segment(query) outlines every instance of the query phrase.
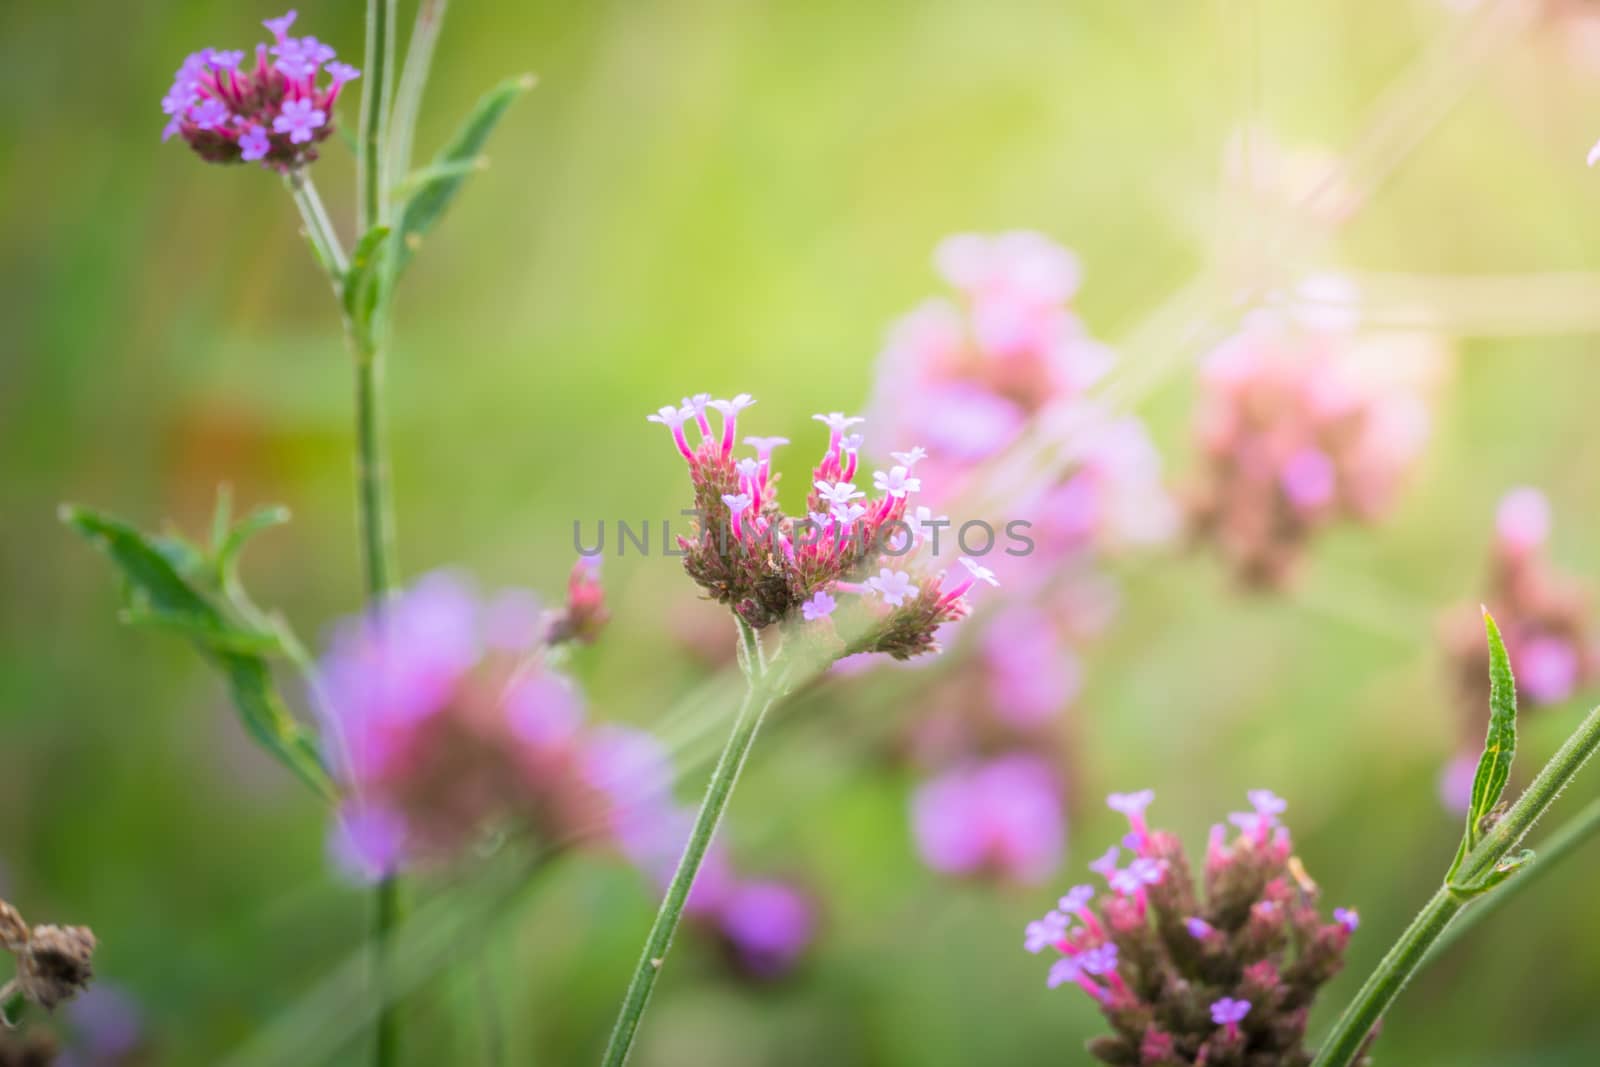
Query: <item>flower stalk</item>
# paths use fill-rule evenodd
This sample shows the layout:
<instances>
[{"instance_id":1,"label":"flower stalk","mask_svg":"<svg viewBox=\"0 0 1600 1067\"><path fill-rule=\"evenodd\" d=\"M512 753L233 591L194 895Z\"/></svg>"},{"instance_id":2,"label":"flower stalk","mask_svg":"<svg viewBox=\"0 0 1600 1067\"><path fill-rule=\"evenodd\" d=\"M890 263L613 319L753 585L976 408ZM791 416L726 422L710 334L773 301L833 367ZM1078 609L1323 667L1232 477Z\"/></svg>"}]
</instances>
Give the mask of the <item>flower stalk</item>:
<instances>
[{"instance_id":1,"label":"flower stalk","mask_svg":"<svg viewBox=\"0 0 1600 1067\"><path fill-rule=\"evenodd\" d=\"M363 88L359 136L357 212L360 232L365 234L375 226L386 224L389 218L390 189L386 152L394 77L396 0L368 0L366 22L366 59L369 78Z\"/></svg>"},{"instance_id":2,"label":"flower stalk","mask_svg":"<svg viewBox=\"0 0 1600 1067\"><path fill-rule=\"evenodd\" d=\"M1501 883L1529 864L1534 855L1526 850L1514 853L1533 826L1600 746L1600 707L1596 707L1541 770L1516 803L1500 818L1474 811L1469 817L1469 837L1477 837L1476 844L1462 850L1442 885L1392 947L1340 1017L1315 1060L1314 1067L1346 1067L1356 1062L1367 1036L1412 976L1438 952L1436 948L1465 908L1469 916L1487 905L1473 903L1493 891L1488 901L1506 892ZM1503 659L1504 653L1490 619L1491 646ZM1587 810L1582 817L1588 823L1600 816ZM1588 831L1580 822L1575 839ZM1485 822L1491 823L1480 835L1478 828Z\"/></svg>"},{"instance_id":3,"label":"flower stalk","mask_svg":"<svg viewBox=\"0 0 1600 1067\"><path fill-rule=\"evenodd\" d=\"M391 517L380 403L384 350L379 339L387 332L376 322L361 336L353 333L356 369L357 476L363 568L370 611L377 617L391 582ZM366 65L370 77L363 87L359 138L357 207L359 232L364 235L389 222L391 186L387 154L394 75L396 0L367 0ZM373 939L374 991L378 1004L373 1057L377 1067L388 1067L397 1061L400 1037L397 1012L388 992L389 944L400 917L400 885L393 874L381 880L375 889Z\"/></svg>"},{"instance_id":4,"label":"flower stalk","mask_svg":"<svg viewBox=\"0 0 1600 1067\"><path fill-rule=\"evenodd\" d=\"M783 696L782 670L767 663L759 638L750 624L737 616L740 638L739 657L748 685L729 738L715 767L683 853L646 940L602 1060L605 1067L619 1067L627 1062L642 1018L677 929L692 888L767 711Z\"/></svg>"},{"instance_id":5,"label":"flower stalk","mask_svg":"<svg viewBox=\"0 0 1600 1067\"><path fill-rule=\"evenodd\" d=\"M303 170L295 170L285 176L285 181L305 226L305 233L315 256L328 273L336 295L341 296L348 267L346 253L309 174Z\"/></svg>"}]
</instances>

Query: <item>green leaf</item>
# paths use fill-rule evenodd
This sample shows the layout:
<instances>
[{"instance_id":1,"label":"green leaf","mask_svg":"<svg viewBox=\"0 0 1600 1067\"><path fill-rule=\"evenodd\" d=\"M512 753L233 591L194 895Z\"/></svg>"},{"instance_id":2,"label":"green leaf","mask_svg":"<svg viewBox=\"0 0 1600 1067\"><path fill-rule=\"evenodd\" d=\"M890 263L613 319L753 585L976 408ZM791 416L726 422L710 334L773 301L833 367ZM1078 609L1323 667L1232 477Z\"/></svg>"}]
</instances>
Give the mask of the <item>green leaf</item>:
<instances>
[{"instance_id":1,"label":"green leaf","mask_svg":"<svg viewBox=\"0 0 1600 1067\"><path fill-rule=\"evenodd\" d=\"M180 564L194 548L177 538L150 538L122 521L79 507L63 506L60 518L109 557L127 582L128 604L122 616L135 625L160 627L182 635L226 677L234 704L247 731L325 799L336 800L337 792L313 738L290 713L276 689L264 652L268 642L278 645L274 636L234 626L225 614L180 571ZM236 528L228 538L242 537ZM186 552L174 553L174 547L183 546Z\"/></svg>"},{"instance_id":2,"label":"green leaf","mask_svg":"<svg viewBox=\"0 0 1600 1067\"><path fill-rule=\"evenodd\" d=\"M258 509L230 529L215 545L214 549L216 569L224 589L236 580L238 557L244 546L255 535L267 529L288 523L291 517L289 510L279 504Z\"/></svg>"},{"instance_id":3,"label":"green leaf","mask_svg":"<svg viewBox=\"0 0 1600 1067\"><path fill-rule=\"evenodd\" d=\"M413 171L394 189L393 194L397 199L408 199L435 184L469 176L473 173L488 169L488 157L478 156L467 160L446 164L432 165Z\"/></svg>"},{"instance_id":4,"label":"green leaf","mask_svg":"<svg viewBox=\"0 0 1600 1067\"><path fill-rule=\"evenodd\" d=\"M513 101L536 84L532 75L524 75L501 83L481 98L452 139L427 167L418 173L418 188L407 200L400 214L399 238L395 247L395 275L408 263L423 236L440 220L469 174L481 167L479 157L494 128Z\"/></svg>"},{"instance_id":5,"label":"green leaf","mask_svg":"<svg viewBox=\"0 0 1600 1067\"><path fill-rule=\"evenodd\" d=\"M1486 893L1500 885L1513 875L1530 865L1535 860L1535 852L1530 849L1523 849L1514 855L1505 857L1478 881L1469 885L1458 885L1451 883L1448 887L1451 893L1459 899L1468 900Z\"/></svg>"},{"instance_id":6,"label":"green leaf","mask_svg":"<svg viewBox=\"0 0 1600 1067\"><path fill-rule=\"evenodd\" d=\"M138 607L128 607L119 613L119 621L134 627L162 630L191 639L215 650L265 656L281 655L283 651L282 641L277 634L265 632L216 626L208 619L184 616L176 613L157 613Z\"/></svg>"},{"instance_id":7,"label":"green leaf","mask_svg":"<svg viewBox=\"0 0 1600 1067\"><path fill-rule=\"evenodd\" d=\"M388 226L376 226L363 235L352 253L350 265L344 277L342 296L345 312L364 335L371 324L379 308L384 304L393 275L388 269L385 251L391 230Z\"/></svg>"},{"instance_id":8,"label":"green leaf","mask_svg":"<svg viewBox=\"0 0 1600 1067\"><path fill-rule=\"evenodd\" d=\"M1508 780L1516 746L1516 696L1514 680L1506 647L1493 617L1484 608L1483 613L1490 655L1490 717L1485 746L1476 771L1472 789L1467 828L1468 848L1475 846L1485 829L1485 821L1499 802Z\"/></svg>"}]
</instances>

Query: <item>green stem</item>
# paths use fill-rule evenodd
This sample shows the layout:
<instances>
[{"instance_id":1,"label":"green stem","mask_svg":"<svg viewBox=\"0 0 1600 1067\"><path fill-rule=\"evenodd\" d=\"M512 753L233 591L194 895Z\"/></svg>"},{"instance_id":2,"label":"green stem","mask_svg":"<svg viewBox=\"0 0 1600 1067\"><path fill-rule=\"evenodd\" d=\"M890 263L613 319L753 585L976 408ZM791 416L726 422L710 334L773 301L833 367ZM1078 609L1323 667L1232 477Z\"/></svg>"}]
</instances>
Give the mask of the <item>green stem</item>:
<instances>
[{"instance_id":1,"label":"green stem","mask_svg":"<svg viewBox=\"0 0 1600 1067\"><path fill-rule=\"evenodd\" d=\"M1443 884L1378 965L1340 1017L1320 1051L1312 1067L1347 1067L1354 1063L1371 1030L1413 975L1436 954L1433 949L1460 910L1485 893L1505 892L1499 887L1501 878L1519 879L1508 857L1600 745L1600 706L1593 710L1540 771L1516 803L1453 868L1454 876Z\"/></svg>"},{"instance_id":2,"label":"green stem","mask_svg":"<svg viewBox=\"0 0 1600 1067\"><path fill-rule=\"evenodd\" d=\"M1423 962L1423 967L1456 943L1468 932L1530 886L1538 881L1561 861L1600 832L1600 798L1596 798L1540 842L1536 862L1464 912L1432 946Z\"/></svg>"},{"instance_id":3,"label":"green stem","mask_svg":"<svg viewBox=\"0 0 1600 1067\"><path fill-rule=\"evenodd\" d=\"M361 552L369 609L380 627L384 599L391 583L391 519L387 463L384 453L381 414L382 350L374 346L356 352L357 475ZM389 945L399 919L399 881L395 875L383 879L375 889L373 940L374 991L378 1004L374 1049L376 1067L391 1067L396 1061L399 1040L398 1014L388 989Z\"/></svg>"},{"instance_id":4,"label":"green stem","mask_svg":"<svg viewBox=\"0 0 1600 1067\"><path fill-rule=\"evenodd\" d=\"M399 1031L397 1014L391 1002L393 995L389 985L390 962L388 957L392 937L399 924L400 900L399 880L395 875L380 880L375 890L374 939L374 956L373 963L375 992L378 1002L374 1041L374 1063L380 1067L387 1067L398 1062Z\"/></svg>"},{"instance_id":5,"label":"green stem","mask_svg":"<svg viewBox=\"0 0 1600 1067\"><path fill-rule=\"evenodd\" d=\"M1465 903L1442 885L1388 952L1342 1016L1319 1052L1314 1067L1346 1066L1355 1062L1372 1028L1426 957L1429 947L1443 932Z\"/></svg>"},{"instance_id":6,"label":"green stem","mask_svg":"<svg viewBox=\"0 0 1600 1067\"><path fill-rule=\"evenodd\" d=\"M391 585L392 527L389 496L388 467L384 445L381 403L383 367L383 352L375 347L356 354L357 481L363 568L370 611L381 611L383 599Z\"/></svg>"},{"instance_id":7,"label":"green stem","mask_svg":"<svg viewBox=\"0 0 1600 1067\"><path fill-rule=\"evenodd\" d=\"M759 639L745 621L739 619L741 664L745 666L749 685L731 732L714 770L682 856L646 940L602 1061L605 1067L621 1067L628 1059L639 1025L670 947L691 889L765 715L780 695L764 662Z\"/></svg>"},{"instance_id":8,"label":"green stem","mask_svg":"<svg viewBox=\"0 0 1600 1067\"><path fill-rule=\"evenodd\" d=\"M387 468L382 447L380 396L383 366L382 345L374 339L383 333L381 326L374 324L368 337L356 346L356 374L358 494L363 562L370 610L380 610L391 580ZM386 154L393 92L396 0L367 0L366 75L363 88L359 137L357 207L359 231L363 235L390 221L390 181ZM379 1005L374 1046L376 1067L389 1067L396 1061L399 1046L398 1015L390 999L387 979L389 944L398 921L399 885L392 876L378 885L374 905L374 986Z\"/></svg>"},{"instance_id":9,"label":"green stem","mask_svg":"<svg viewBox=\"0 0 1600 1067\"><path fill-rule=\"evenodd\" d=\"M306 236L316 258L328 273L337 297L341 295L348 264L346 254L309 174L302 168L288 174L285 180L304 223Z\"/></svg>"},{"instance_id":10,"label":"green stem","mask_svg":"<svg viewBox=\"0 0 1600 1067\"><path fill-rule=\"evenodd\" d=\"M1600 707L1595 707L1539 772L1512 808L1485 835L1463 864L1456 887L1476 885L1497 866L1512 849L1520 845L1524 837L1600 746Z\"/></svg>"},{"instance_id":11,"label":"green stem","mask_svg":"<svg viewBox=\"0 0 1600 1067\"><path fill-rule=\"evenodd\" d=\"M448 4L446 0L420 0L395 98L389 153L390 178L402 183L410 172L416 125L434 53Z\"/></svg>"},{"instance_id":12,"label":"green stem","mask_svg":"<svg viewBox=\"0 0 1600 1067\"><path fill-rule=\"evenodd\" d=\"M388 139L394 76L394 34L397 0L368 0L366 23L366 69L363 84L359 135L357 208L359 232L364 235L374 227L388 223L390 182L385 151Z\"/></svg>"}]
</instances>

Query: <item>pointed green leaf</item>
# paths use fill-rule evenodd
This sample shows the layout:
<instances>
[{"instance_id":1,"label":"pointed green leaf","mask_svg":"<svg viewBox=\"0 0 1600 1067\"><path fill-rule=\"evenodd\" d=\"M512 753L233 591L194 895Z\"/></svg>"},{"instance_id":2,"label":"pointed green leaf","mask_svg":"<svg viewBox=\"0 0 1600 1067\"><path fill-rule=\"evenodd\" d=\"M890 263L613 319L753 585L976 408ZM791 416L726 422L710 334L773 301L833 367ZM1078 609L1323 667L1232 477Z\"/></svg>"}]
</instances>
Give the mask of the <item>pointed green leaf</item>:
<instances>
[{"instance_id":1,"label":"pointed green leaf","mask_svg":"<svg viewBox=\"0 0 1600 1067\"><path fill-rule=\"evenodd\" d=\"M1476 771L1472 789L1467 828L1469 849L1476 844L1485 828L1485 821L1499 802L1508 780L1516 746L1516 697L1514 680L1506 647L1493 618L1485 608L1483 612L1490 655L1490 717L1485 746Z\"/></svg>"},{"instance_id":2,"label":"pointed green leaf","mask_svg":"<svg viewBox=\"0 0 1600 1067\"><path fill-rule=\"evenodd\" d=\"M270 669L259 648L248 647L267 636L233 626L219 608L180 573L180 566L195 549L177 538L150 538L122 521L83 508L68 506L61 508L61 519L107 555L127 582L130 606L123 616L136 624L159 626L182 634L227 680L233 701L247 731L320 795L333 800L337 794L313 737L294 718L276 691Z\"/></svg>"},{"instance_id":3,"label":"pointed green leaf","mask_svg":"<svg viewBox=\"0 0 1600 1067\"><path fill-rule=\"evenodd\" d=\"M396 275L408 263L418 243L446 211L469 174L481 166L478 161L484 146L496 125L514 100L533 87L535 81L530 74L501 83L481 98L455 135L422 173L432 177L423 181L405 203L400 215L399 238L395 245Z\"/></svg>"}]
</instances>

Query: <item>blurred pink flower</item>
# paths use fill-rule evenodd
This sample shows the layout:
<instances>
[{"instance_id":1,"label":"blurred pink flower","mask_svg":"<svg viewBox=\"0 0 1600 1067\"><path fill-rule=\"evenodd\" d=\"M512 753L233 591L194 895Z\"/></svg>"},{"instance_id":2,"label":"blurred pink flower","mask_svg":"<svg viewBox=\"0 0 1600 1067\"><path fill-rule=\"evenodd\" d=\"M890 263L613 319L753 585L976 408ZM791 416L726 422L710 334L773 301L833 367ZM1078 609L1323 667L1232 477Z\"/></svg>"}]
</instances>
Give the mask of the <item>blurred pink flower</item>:
<instances>
[{"instance_id":1,"label":"blurred pink flower","mask_svg":"<svg viewBox=\"0 0 1600 1067\"><path fill-rule=\"evenodd\" d=\"M1496 515L1496 535L1501 546L1508 552L1519 555L1537 550L1545 544L1551 525L1550 505L1545 494L1536 488L1522 487L1508 492L1501 500Z\"/></svg>"},{"instance_id":2,"label":"blurred pink flower","mask_svg":"<svg viewBox=\"0 0 1600 1067\"><path fill-rule=\"evenodd\" d=\"M1512 663L1520 692L1540 704L1560 703L1571 696L1576 689L1581 677L1582 661L1579 652L1570 641L1548 636L1537 636L1520 645Z\"/></svg>"},{"instance_id":3,"label":"blurred pink flower","mask_svg":"<svg viewBox=\"0 0 1600 1067\"><path fill-rule=\"evenodd\" d=\"M1066 830L1061 790L1055 770L1043 758L1019 752L983 763L960 766L941 774L919 787L912 800L912 823L917 846L923 861L941 874L970 875L988 874L1024 884L1040 884L1058 870L1065 845Z\"/></svg>"},{"instance_id":4,"label":"blurred pink flower","mask_svg":"<svg viewBox=\"0 0 1600 1067\"><path fill-rule=\"evenodd\" d=\"M1441 772L1438 784L1439 800L1448 812L1465 815L1469 808L1478 759L1477 752L1465 752L1453 757Z\"/></svg>"},{"instance_id":5,"label":"blurred pink flower","mask_svg":"<svg viewBox=\"0 0 1600 1067\"><path fill-rule=\"evenodd\" d=\"M1077 659L1068 648L1048 613L1028 605L1006 605L989 619L980 639L992 708L997 717L1021 731L1032 731L1061 714L1077 695L1082 681Z\"/></svg>"},{"instance_id":6,"label":"blurred pink flower","mask_svg":"<svg viewBox=\"0 0 1600 1067\"><path fill-rule=\"evenodd\" d=\"M736 887L726 896L718 922L743 969L759 977L774 977L790 972L815 937L817 918L814 904L804 893L789 884L767 880L746 882Z\"/></svg>"},{"instance_id":7,"label":"blurred pink flower","mask_svg":"<svg viewBox=\"0 0 1600 1067\"><path fill-rule=\"evenodd\" d=\"M1368 521L1388 512L1428 437L1431 400L1448 369L1447 349L1430 335L1364 333L1357 328L1358 295L1334 278L1318 278L1303 287L1309 312L1258 312L1207 357L1201 371L1202 394L1193 419L1201 469L1189 496L1190 527L1197 536L1214 543L1240 578L1251 585L1274 586L1287 581L1317 531L1340 518Z\"/></svg>"}]
</instances>

